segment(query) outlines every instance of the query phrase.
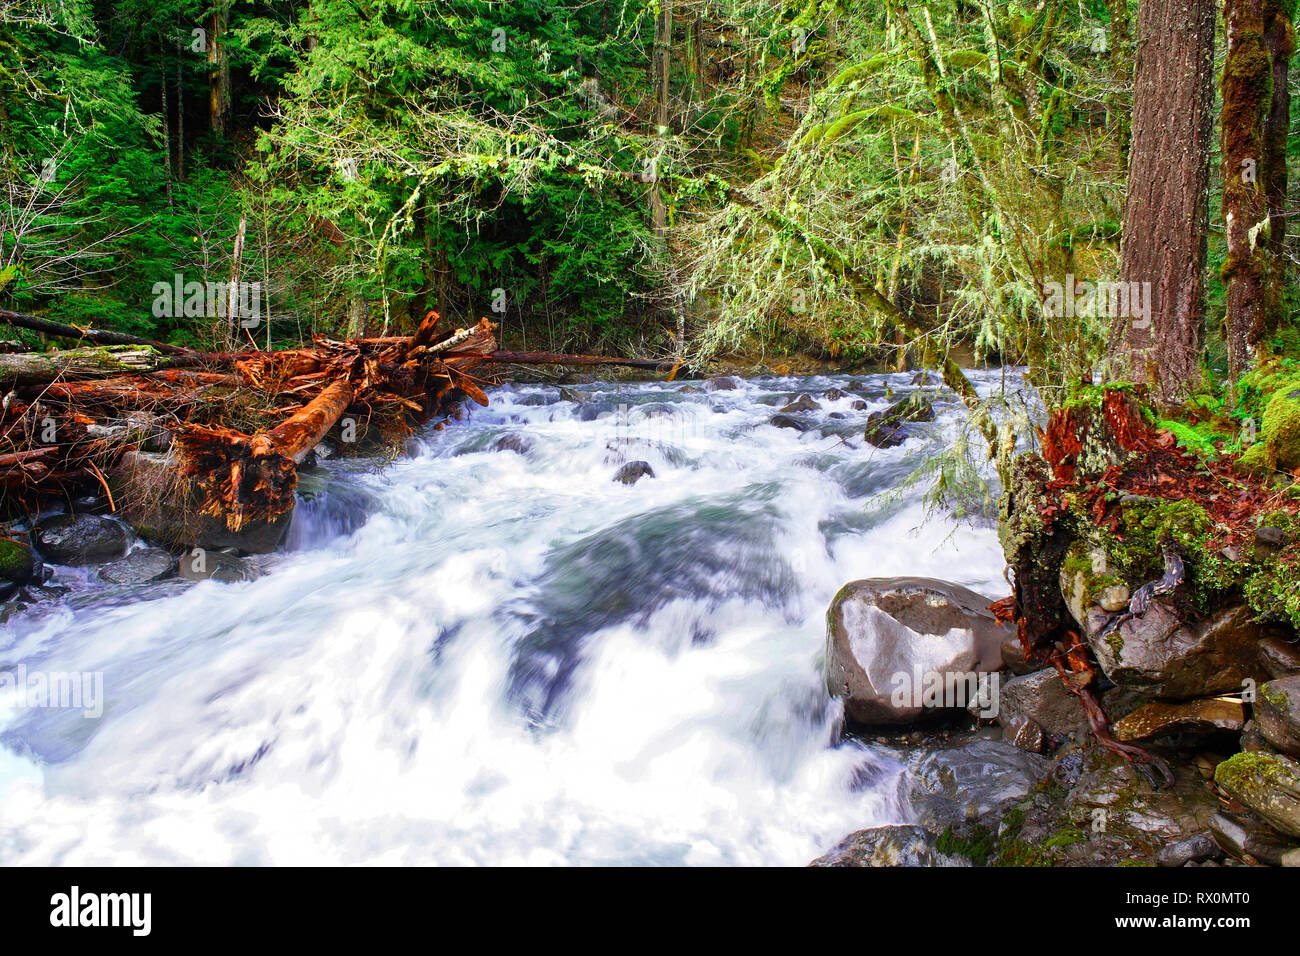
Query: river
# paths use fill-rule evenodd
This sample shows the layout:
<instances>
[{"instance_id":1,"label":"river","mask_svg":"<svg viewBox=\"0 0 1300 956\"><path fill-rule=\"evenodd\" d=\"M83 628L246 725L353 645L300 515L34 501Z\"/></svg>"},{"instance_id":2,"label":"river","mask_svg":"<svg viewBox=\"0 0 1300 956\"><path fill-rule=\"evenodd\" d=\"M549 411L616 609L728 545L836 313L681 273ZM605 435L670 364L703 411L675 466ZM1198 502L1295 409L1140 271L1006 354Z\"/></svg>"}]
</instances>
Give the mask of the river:
<instances>
[{"instance_id":1,"label":"river","mask_svg":"<svg viewBox=\"0 0 1300 956\"><path fill-rule=\"evenodd\" d=\"M937 399L938 419L901 447L879 451L859 440L865 412L823 394L852 380L839 376L743 380L735 391L680 392L681 382L579 386L589 402L560 401L553 386L502 386L465 421L416 439L411 454L379 470L368 462L328 462L305 478L287 548L268 559L262 578L238 584L165 582L133 590L91 585L86 571L57 569L68 595L10 618L0 629L0 669L103 674L103 715L23 706L0 695L0 864L805 864L856 828L907 820L897 787L901 766L888 748L836 739L839 706L826 698L821 676L826 608L837 589L853 578L913 574L949 579L996 598L1007 591L993 517L925 511L921 485L903 481L955 435L962 413L952 396ZM821 401L806 433L767 425L778 404L803 391ZM907 374L858 377L859 393L874 411L910 387ZM611 479L622 460L646 460L656 473L629 487ZM981 392L999 387L1000 373L975 372Z\"/></svg>"}]
</instances>

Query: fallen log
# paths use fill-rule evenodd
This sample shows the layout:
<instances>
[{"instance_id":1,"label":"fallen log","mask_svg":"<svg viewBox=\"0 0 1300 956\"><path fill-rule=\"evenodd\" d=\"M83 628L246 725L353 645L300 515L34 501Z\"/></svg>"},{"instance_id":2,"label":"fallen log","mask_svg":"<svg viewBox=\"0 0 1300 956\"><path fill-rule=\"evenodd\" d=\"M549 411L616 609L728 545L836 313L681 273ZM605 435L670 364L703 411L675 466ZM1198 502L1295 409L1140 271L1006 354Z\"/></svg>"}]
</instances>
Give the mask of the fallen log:
<instances>
[{"instance_id":1,"label":"fallen log","mask_svg":"<svg viewBox=\"0 0 1300 956\"><path fill-rule=\"evenodd\" d=\"M65 326L16 313L0 312L0 318L33 330L93 342L101 347L19 357L7 373L0 355L0 374L14 383L0 412L0 487L21 507L32 507L44 493L68 494L103 482L107 472L116 484L112 493L123 513L153 538L173 545L232 546L254 551L273 549L285 530L294 505L298 466L349 410L371 432L392 443L438 415L451 415L465 397L486 405L487 398L473 370L489 359L496 347L494 327L486 318L470 328L443 329L436 312L429 312L411 336L335 341L316 336L311 346L277 353L249 352L213 354L137 341L133 336ZM170 432L170 441L157 441L159 431Z\"/></svg>"},{"instance_id":2,"label":"fallen log","mask_svg":"<svg viewBox=\"0 0 1300 956\"><path fill-rule=\"evenodd\" d=\"M437 313L429 313L414 336L384 345L376 354L363 355L357 343L318 339L314 350L303 350L279 360L276 356L255 357L237 364L242 379L285 387L287 372L314 369L295 378L304 387L319 390L278 425L251 435L226 427L188 424L177 427L174 436L179 476L189 481L190 506L202 516L221 520L226 530L236 533L255 527L276 525L293 509L298 466L354 403L394 408L418 422L426 421L462 393L486 404L486 398L468 374L496 344L492 324L485 319L472 328L437 335ZM459 351L454 358L442 343L455 343Z\"/></svg>"},{"instance_id":3,"label":"fallen log","mask_svg":"<svg viewBox=\"0 0 1300 956\"><path fill-rule=\"evenodd\" d=\"M204 354L185 348L155 341L125 333L66 325L23 313L0 309L0 320L12 326L52 336L90 342L101 345L124 345L147 346L166 354L180 356L194 356Z\"/></svg>"},{"instance_id":4,"label":"fallen log","mask_svg":"<svg viewBox=\"0 0 1300 956\"><path fill-rule=\"evenodd\" d=\"M0 385L9 387L47 383L62 380L81 380L113 377L127 373L152 371L194 361L188 357L168 357L147 346L114 345L95 348L78 348L54 352L0 354Z\"/></svg>"}]
</instances>

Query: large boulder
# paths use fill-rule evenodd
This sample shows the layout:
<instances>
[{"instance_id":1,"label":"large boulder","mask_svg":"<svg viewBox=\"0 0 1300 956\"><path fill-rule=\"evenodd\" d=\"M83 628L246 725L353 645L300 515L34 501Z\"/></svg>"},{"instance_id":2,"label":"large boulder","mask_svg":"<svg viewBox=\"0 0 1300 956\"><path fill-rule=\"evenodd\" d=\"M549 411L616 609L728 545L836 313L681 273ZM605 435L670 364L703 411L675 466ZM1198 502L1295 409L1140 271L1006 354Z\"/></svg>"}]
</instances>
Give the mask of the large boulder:
<instances>
[{"instance_id":1,"label":"large boulder","mask_svg":"<svg viewBox=\"0 0 1300 956\"><path fill-rule=\"evenodd\" d=\"M1269 633L1266 627L1253 620L1258 616L1246 605L1227 606L1203 620L1188 620L1159 600L1151 602L1144 614L1129 617L1106 634L1105 627L1112 615L1094 604L1087 617L1088 642L1107 678L1121 686L1143 688L1154 697L1170 700L1188 699L1241 690L1246 680L1265 681L1269 673L1259 649L1260 640Z\"/></svg>"},{"instance_id":2,"label":"large boulder","mask_svg":"<svg viewBox=\"0 0 1300 956\"><path fill-rule=\"evenodd\" d=\"M858 831L848 836L830 851L808 865L815 867L923 867L968 865L963 859L940 853L935 847L935 836L921 827L910 825L892 825Z\"/></svg>"},{"instance_id":3,"label":"large boulder","mask_svg":"<svg viewBox=\"0 0 1300 956\"><path fill-rule=\"evenodd\" d=\"M1261 642L1259 650L1272 677L1279 678L1300 674L1300 644L1279 635L1274 635Z\"/></svg>"},{"instance_id":4,"label":"large boulder","mask_svg":"<svg viewBox=\"0 0 1300 956\"><path fill-rule=\"evenodd\" d=\"M842 588L829 607L826 682L831 696L843 698L847 716L858 724L909 724L928 710L965 707L975 696L974 689L981 676L1002 668L1002 642L1008 628L998 624L987 608L991 600L963 586L928 578L901 577L857 580ZM938 705L926 691L941 685L944 692Z\"/></svg>"},{"instance_id":5,"label":"large boulder","mask_svg":"<svg viewBox=\"0 0 1300 956\"><path fill-rule=\"evenodd\" d=\"M1284 756L1274 754L1242 752L1217 765L1213 779L1221 792L1244 806L1275 830L1290 837L1300 837L1300 764Z\"/></svg>"},{"instance_id":6,"label":"large boulder","mask_svg":"<svg viewBox=\"0 0 1300 956\"><path fill-rule=\"evenodd\" d=\"M1267 682L1261 686L1254 704L1254 715L1260 733L1277 750L1294 757L1300 757L1300 675Z\"/></svg>"},{"instance_id":7,"label":"large boulder","mask_svg":"<svg viewBox=\"0 0 1300 956\"><path fill-rule=\"evenodd\" d=\"M131 544L131 534L127 527L114 518L99 515L80 514L76 515L62 515L43 520L35 529L33 540L37 549L51 563L65 565L86 565L102 563L123 556Z\"/></svg>"}]
</instances>

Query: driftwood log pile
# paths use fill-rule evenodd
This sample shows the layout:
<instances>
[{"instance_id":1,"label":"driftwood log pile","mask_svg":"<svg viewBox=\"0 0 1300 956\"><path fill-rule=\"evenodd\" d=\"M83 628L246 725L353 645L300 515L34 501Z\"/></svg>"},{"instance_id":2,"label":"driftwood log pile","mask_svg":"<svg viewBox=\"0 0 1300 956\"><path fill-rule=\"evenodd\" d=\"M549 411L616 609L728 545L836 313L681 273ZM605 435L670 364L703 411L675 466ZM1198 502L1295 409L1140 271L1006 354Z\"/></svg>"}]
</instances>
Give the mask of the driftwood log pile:
<instances>
[{"instance_id":1,"label":"driftwood log pile","mask_svg":"<svg viewBox=\"0 0 1300 956\"><path fill-rule=\"evenodd\" d=\"M265 551L275 546L293 508L298 466L341 419L350 419L350 436L380 435L398 441L415 427L452 413L465 398L487 405L482 382L471 371L494 356L494 326L486 319L467 329L443 328L437 312L429 312L413 335L336 341L317 336L311 347L277 352L206 353L117 333L77 328L0 310L0 320L49 335L75 339L79 346L57 352L0 354L0 499L8 513L35 511L53 495L69 498L103 490L115 511L146 524L167 512L194 518L187 532L158 533L172 544L230 545ZM258 544L248 545L259 529L269 529Z\"/></svg>"}]
</instances>

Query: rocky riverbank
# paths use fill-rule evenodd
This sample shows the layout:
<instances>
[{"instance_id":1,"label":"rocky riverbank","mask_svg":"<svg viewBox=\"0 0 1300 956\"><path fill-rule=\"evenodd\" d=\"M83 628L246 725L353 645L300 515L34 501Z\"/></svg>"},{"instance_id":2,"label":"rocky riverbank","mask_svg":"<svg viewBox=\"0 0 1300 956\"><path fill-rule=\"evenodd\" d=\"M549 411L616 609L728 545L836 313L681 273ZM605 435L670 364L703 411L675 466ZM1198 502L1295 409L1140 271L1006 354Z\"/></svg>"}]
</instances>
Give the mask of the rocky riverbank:
<instances>
[{"instance_id":1,"label":"rocky riverbank","mask_svg":"<svg viewBox=\"0 0 1300 956\"><path fill-rule=\"evenodd\" d=\"M831 694L843 698L849 734L907 732L902 796L914 815L910 824L853 833L813 865L1300 865L1300 645L1296 637L1295 568L1300 555L1300 522L1294 497L1220 463L1186 453L1124 389L1088 390L1051 417L1039 452L1016 458L1002 502L1001 535L1015 593L999 601L929 578L854 581L840 592L828 612L827 682Z\"/></svg>"}]
</instances>

